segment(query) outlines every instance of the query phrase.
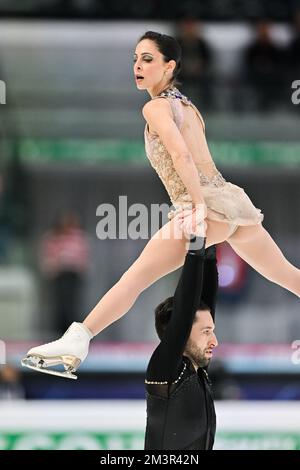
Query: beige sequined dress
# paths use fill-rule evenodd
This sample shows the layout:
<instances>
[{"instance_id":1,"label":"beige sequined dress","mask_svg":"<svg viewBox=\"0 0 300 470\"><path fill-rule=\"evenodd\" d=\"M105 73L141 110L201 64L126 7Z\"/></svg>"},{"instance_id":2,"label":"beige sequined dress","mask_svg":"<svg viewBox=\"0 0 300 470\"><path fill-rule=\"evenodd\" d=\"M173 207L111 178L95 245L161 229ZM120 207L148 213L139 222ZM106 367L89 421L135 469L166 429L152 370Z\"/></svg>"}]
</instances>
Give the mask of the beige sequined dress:
<instances>
[{"instance_id":1,"label":"beige sequined dress","mask_svg":"<svg viewBox=\"0 0 300 470\"><path fill-rule=\"evenodd\" d=\"M254 225L259 223L263 220L264 216L259 209L255 207L248 196L242 188L225 180L212 161L211 163L214 169L212 176L207 176L197 167L203 196L208 209L208 219L231 223L235 228L239 225ZM146 154L152 166L158 174L168 193L173 206L173 208L168 214L168 218L172 219L176 213L184 208L191 208L192 204L192 199L185 186L176 171L171 157L160 139L158 135L153 134L149 132L147 122L144 133ZM177 88L173 86L152 99L163 97L169 101L173 114L173 118L180 131L183 123L183 117L182 103L193 107L204 125L202 117L198 110L190 100L180 92Z\"/></svg>"}]
</instances>

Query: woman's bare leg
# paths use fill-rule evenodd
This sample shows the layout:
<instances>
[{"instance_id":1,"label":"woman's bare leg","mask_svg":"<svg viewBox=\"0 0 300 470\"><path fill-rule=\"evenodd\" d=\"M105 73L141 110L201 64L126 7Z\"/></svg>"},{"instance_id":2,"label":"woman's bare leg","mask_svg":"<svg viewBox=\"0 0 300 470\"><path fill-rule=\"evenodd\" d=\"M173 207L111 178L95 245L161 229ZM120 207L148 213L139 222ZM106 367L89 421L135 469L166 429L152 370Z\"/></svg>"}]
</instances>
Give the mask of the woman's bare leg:
<instances>
[{"instance_id":1,"label":"woman's bare leg","mask_svg":"<svg viewBox=\"0 0 300 470\"><path fill-rule=\"evenodd\" d=\"M291 264L285 257L273 239L261 224L251 226L239 226L236 231L227 241L238 255L257 271L269 280L287 289L299 297L300 295L300 270Z\"/></svg>"},{"instance_id":2,"label":"woman's bare leg","mask_svg":"<svg viewBox=\"0 0 300 470\"><path fill-rule=\"evenodd\" d=\"M181 238L176 238L174 230L174 219L162 227L150 240L138 258L122 276L119 280L101 299L83 322L95 336L98 333L115 321L120 318L132 307L140 293L156 281L167 274L177 269L183 265L188 245L187 240L183 235ZM230 232L230 226L226 223L211 221L207 221L206 244L207 247L213 244L226 240Z\"/></svg>"}]
</instances>

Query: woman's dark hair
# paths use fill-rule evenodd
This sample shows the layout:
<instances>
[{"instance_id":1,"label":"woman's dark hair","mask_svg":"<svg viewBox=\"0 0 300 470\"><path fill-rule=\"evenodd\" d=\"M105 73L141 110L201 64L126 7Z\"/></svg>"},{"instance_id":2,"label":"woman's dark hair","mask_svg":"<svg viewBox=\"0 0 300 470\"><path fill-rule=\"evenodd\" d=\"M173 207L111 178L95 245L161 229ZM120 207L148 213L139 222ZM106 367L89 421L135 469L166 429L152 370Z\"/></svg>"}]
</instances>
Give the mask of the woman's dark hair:
<instances>
[{"instance_id":1,"label":"woman's dark hair","mask_svg":"<svg viewBox=\"0 0 300 470\"><path fill-rule=\"evenodd\" d=\"M160 340L162 339L166 329L171 317L173 309L173 297L169 297L162 302L156 307L155 312L155 325L156 331ZM197 310L207 310L211 312L210 308L205 302L201 300ZM196 315L195 318L196 320Z\"/></svg>"},{"instance_id":2,"label":"woman's dark hair","mask_svg":"<svg viewBox=\"0 0 300 470\"><path fill-rule=\"evenodd\" d=\"M179 43L178 43L176 39L168 35L152 31L148 31L139 38L138 42L143 41L141 40L147 39L151 40L155 42L159 51L164 57L165 62L172 60L176 60L176 66L173 72L172 78L170 82L177 86L180 82L178 82L177 77L181 69L181 47Z\"/></svg>"}]
</instances>

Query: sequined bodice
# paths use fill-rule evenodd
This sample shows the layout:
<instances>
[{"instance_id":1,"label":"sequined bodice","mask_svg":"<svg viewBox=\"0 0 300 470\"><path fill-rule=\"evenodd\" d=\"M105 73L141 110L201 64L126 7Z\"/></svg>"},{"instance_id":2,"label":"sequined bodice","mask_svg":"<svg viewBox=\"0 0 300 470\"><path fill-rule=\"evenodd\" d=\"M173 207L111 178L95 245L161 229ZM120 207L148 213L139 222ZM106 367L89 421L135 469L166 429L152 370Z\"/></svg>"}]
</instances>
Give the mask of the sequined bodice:
<instances>
[{"instance_id":1,"label":"sequined bodice","mask_svg":"<svg viewBox=\"0 0 300 470\"><path fill-rule=\"evenodd\" d=\"M167 191L173 204L178 200L185 199L188 194L185 186L176 171L171 157L158 135L148 133L147 122L144 133L145 143L145 148L147 156L152 166L157 172ZM201 116L199 112L192 102L174 86L164 91L157 96L153 98L164 97L168 99L171 106L174 120L180 131L183 123L183 115L181 101L185 104L193 106L202 122L204 129L204 124ZM201 185L223 186L226 182L220 173L216 168L213 162L208 162L211 170L213 166L213 176L207 176L197 167Z\"/></svg>"}]
</instances>

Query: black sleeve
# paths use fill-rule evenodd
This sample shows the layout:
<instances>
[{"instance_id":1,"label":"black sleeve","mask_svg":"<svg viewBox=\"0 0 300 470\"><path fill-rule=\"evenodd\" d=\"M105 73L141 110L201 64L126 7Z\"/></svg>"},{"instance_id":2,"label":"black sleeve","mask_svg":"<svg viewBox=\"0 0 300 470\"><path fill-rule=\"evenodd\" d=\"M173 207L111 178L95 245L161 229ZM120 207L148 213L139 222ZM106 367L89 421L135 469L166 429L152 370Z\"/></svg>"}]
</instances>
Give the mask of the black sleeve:
<instances>
[{"instance_id":1,"label":"black sleeve","mask_svg":"<svg viewBox=\"0 0 300 470\"><path fill-rule=\"evenodd\" d=\"M160 343L153 353L147 368L146 381L159 381L171 383L177 379L181 371L182 357L187 340L190 334L195 314L200 301L202 289L204 258L205 252L204 245L205 239L201 238L201 248L195 249L194 243L189 244L191 249L187 252L179 281L174 295L172 315L162 339Z\"/></svg>"},{"instance_id":2,"label":"black sleeve","mask_svg":"<svg viewBox=\"0 0 300 470\"><path fill-rule=\"evenodd\" d=\"M216 248L214 244L205 250L205 258L203 276L203 282L202 295L201 299L210 307L213 319L214 319L216 306L218 287L218 272L217 267Z\"/></svg>"}]
</instances>

